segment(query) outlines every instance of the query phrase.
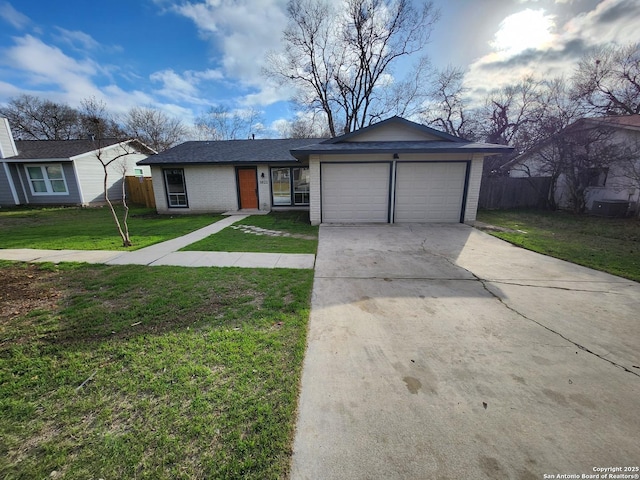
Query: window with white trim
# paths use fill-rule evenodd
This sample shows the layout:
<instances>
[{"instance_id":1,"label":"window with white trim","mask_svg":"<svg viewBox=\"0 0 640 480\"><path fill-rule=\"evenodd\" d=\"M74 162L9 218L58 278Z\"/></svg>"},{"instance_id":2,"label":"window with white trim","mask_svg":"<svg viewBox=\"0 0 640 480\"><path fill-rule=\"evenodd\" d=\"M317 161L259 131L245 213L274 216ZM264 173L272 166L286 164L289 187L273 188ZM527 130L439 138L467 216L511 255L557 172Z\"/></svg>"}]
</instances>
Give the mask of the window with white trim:
<instances>
[{"instance_id":1,"label":"window with white trim","mask_svg":"<svg viewBox=\"0 0 640 480\"><path fill-rule=\"evenodd\" d=\"M164 169L163 171L165 180L165 185L168 203L168 206L174 208L188 208L188 203L185 180L184 179L184 169Z\"/></svg>"},{"instance_id":2,"label":"window with white trim","mask_svg":"<svg viewBox=\"0 0 640 480\"><path fill-rule=\"evenodd\" d=\"M61 164L51 164L47 165L24 165L29 181L30 188L33 195L68 195L68 190L63 169Z\"/></svg>"}]
</instances>

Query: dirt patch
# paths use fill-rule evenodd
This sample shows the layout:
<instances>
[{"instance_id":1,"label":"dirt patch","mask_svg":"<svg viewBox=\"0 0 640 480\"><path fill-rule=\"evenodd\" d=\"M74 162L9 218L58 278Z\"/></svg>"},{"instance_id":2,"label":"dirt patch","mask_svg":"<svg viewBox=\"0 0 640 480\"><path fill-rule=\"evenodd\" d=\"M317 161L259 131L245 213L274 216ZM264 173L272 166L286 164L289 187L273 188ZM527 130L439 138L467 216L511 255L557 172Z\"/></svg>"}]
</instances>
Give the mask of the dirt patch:
<instances>
[{"instance_id":1,"label":"dirt patch","mask_svg":"<svg viewBox=\"0 0 640 480\"><path fill-rule=\"evenodd\" d=\"M63 293L57 286L58 272L49 270L41 270L37 265L30 264L5 267L0 270L2 277L0 284L0 325L17 317L24 316L37 309L48 310L55 308Z\"/></svg>"}]
</instances>

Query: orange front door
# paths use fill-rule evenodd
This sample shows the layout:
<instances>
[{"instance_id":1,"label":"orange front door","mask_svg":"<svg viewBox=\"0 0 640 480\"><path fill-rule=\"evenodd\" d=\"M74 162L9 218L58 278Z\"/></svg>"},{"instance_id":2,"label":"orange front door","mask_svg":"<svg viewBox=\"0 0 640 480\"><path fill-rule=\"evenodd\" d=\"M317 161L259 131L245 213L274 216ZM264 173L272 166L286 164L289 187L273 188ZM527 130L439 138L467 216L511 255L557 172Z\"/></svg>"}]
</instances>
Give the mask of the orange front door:
<instances>
[{"instance_id":1,"label":"orange front door","mask_svg":"<svg viewBox=\"0 0 640 480\"><path fill-rule=\"evenodd\" d=\"M243 168L238 170L238 182L239 186L240 208L243 209L258 209L257 182L257 174L255 168Z\"/></svg>"}]
</instances>

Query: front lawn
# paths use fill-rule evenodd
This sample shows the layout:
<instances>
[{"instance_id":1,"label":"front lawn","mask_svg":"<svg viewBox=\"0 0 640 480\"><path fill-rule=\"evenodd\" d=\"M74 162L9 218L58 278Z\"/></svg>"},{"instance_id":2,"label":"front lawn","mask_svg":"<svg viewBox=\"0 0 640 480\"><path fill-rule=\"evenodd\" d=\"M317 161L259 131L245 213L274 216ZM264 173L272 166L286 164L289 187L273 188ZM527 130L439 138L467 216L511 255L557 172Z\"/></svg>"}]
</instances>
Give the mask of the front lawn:
<instances>
[{"instance_id":1,"label":"front lawn","mask_svg":"<svg viewBox=\"0 0 640 480\"><path fill-rule=\"evenodd\" d=\"M285 212L272 212L267 215L257 215L248 217L224 229L218 233L183 248L186 251L211 251L244 252L291 253L316 254L317 248L318 227L310 225L308 212L296 211L289 211Z\"/></svg>"},{"instance_id":2,"label":"front lawn","mask_svg":"<svg viewBox=\"0 0 640 480\"><path fill-rule=\"evenodd\" d=\"M274 479L287 477L293 436L297 395L303 356L313 272L308 270L281 270L79 265L35 265L1 262L0 271L4 281L0 286L0 478L135 478L139 479L214 478Z\"/></svg>"},{"instance_id":3,"label":"front lawn","mask_svg":"<svg viewBox=\"0 0 640 480\"><path fill-rule=\"evenodd\" d=\"M507 228L514 231L496 232L488 232L495 236L527 249L640 282L640 221L636 219L613 219L572 214L565 212L557 212L526 210L484 210L478 212L478 221Z\"/></svg>"},{"instance_id":4,"label":"front lawn","mask_svg":"<svg viewBox=\"0 0 640 480\"><path fill-rule=\"evenodd\" d=\"M0 248L16 248L94 250L128 250L123 247L110 211L107 207L91 208L68 207L56 208L26 208L0 209ZM213 215L179 215L173 216L156 214L154 210L139 208L131 208L128 224L133 246L130 250L144 247L180 236L208 225L224 217Z\"/></svg>"}]
</instances>

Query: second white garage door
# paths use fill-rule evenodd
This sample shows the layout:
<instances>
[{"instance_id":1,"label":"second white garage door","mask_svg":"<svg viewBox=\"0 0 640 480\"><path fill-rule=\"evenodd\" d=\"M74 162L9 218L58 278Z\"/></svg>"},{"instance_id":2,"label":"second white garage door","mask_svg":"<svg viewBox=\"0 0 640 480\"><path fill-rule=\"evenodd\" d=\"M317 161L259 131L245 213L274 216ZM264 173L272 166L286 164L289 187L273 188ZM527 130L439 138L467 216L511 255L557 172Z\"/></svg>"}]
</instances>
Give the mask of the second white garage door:
<instances>
[{"instance_id":1,"label":"second white garage door","mask_svg":"<svg viewBox=\"0 0 640 480\"><path fill-rule=\"evenodd\" d=\"M387 163L371 163L331 164L323 163L321 167L322 215L322 222L329 223L385 223L389 221L389 189L391 165Z\"/></svg>"},{"instance_id":2,"label":"second white garage door","mask_svg":"<svg viewBox=\"0 0 640 480\"><path fill-rule=\"evenodd\" d=\"M398 223L409 222L460 222L464 190L466 170L466 163L441 162L443 163L398 163L396 173L395 212L394 221Z\"/></svg>"}]
</instances>

